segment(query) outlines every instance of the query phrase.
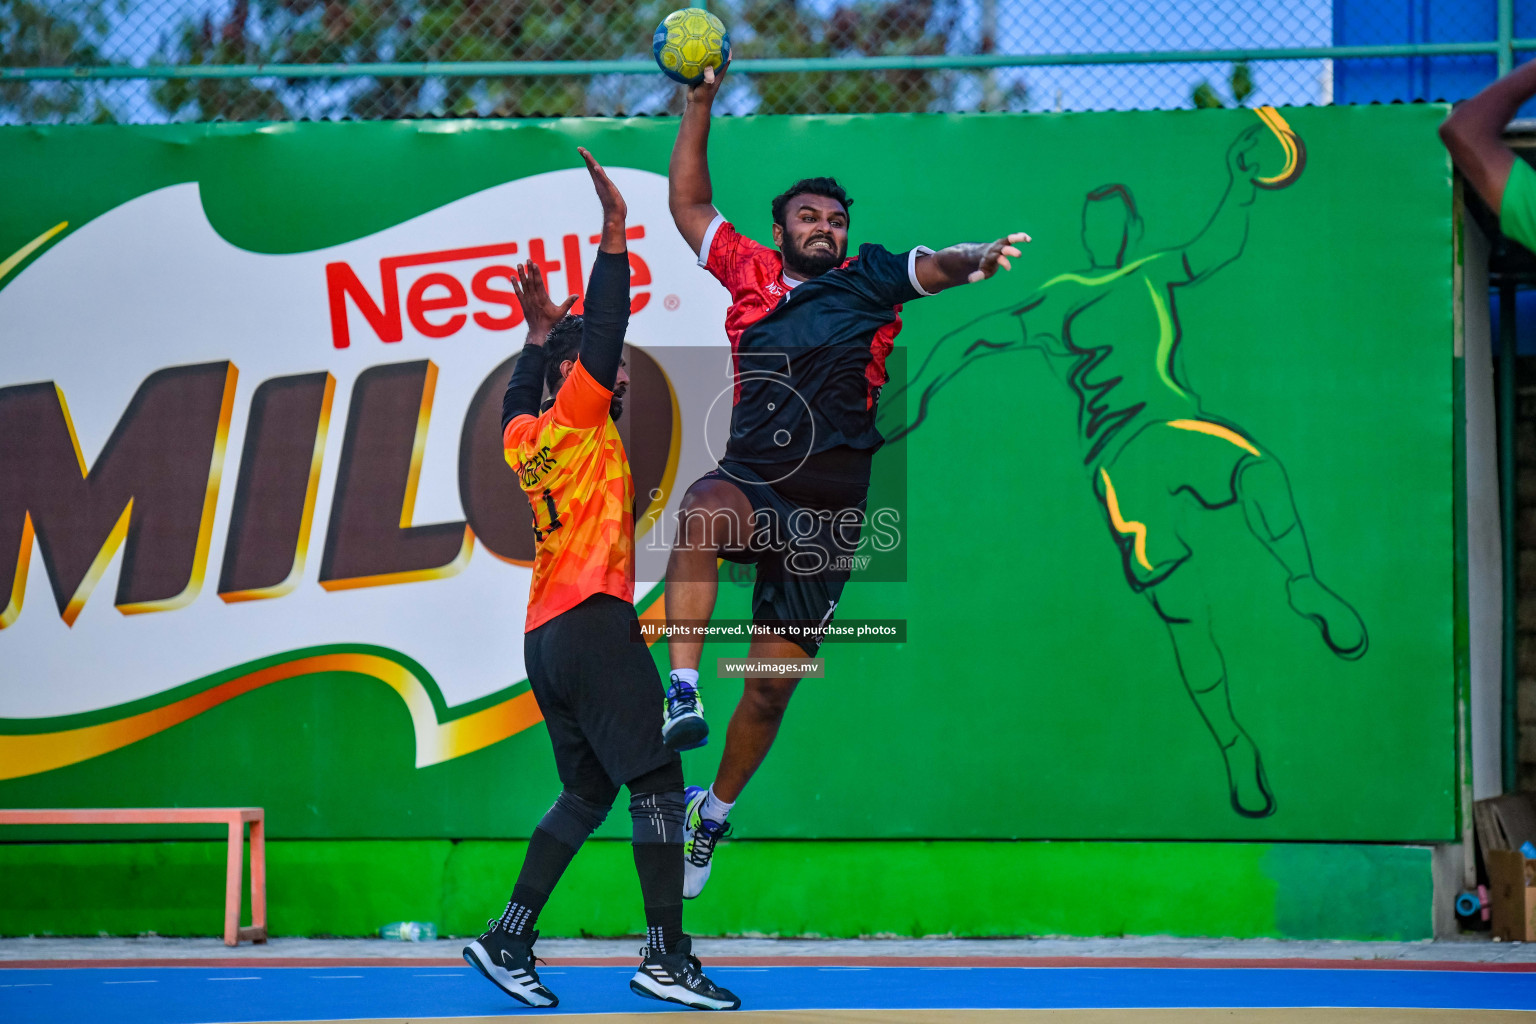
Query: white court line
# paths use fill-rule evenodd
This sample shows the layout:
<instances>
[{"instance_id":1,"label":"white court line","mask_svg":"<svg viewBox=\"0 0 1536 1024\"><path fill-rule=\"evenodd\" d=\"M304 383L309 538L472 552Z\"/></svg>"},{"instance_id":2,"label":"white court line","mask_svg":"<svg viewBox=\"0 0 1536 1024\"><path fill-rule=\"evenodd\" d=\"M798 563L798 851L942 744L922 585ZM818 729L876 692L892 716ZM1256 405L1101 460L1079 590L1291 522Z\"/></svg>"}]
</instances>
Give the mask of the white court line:
<instances>
[{"instance_id":1,"label":"white court line","mask_svg":"<svg viewBox=\"0 0 1536 1024\"><path fill-rule=\"evenodd\" d=\"M0 984L0 988L23 987L51 987L53 983L9 983L5 984Z\"/></svg>"},{"instance_id":2,"label":"white court line","mask_svg":"<svg viewBox=\"0 0 1536 1024\"><path fill-rule=\"evenodd\" d=\"M348 979L361 979L364 975L334 975L332 976L310 976L312 980L325 980Z\"/></svg>"},{"instance_id":3,"label":"white court line","mask_svg":"<svg viewBox=\"0 0 1536 1024\"><path fill-rule=\"evenodd\" d=\"M415 977L450 978L467 976L471 973L467 971L455 971L451 969L444 969L434 973L418 974L411 975ZM551 972L543 972L547 974Z\"/></svg>"},{"instance_id":4,"label":"white court line","mask_svg":"<svg viewBox=\"0 0 1536 1024\"><path fill-rule=\"evenodd\" d=\"M131 984L146 984L159 983L154 979L142 979L140 980L108 981L102 983L108 985Z\"/></svg>"},{"instance_id":5,"label":"white court line","mask_svg":"<svg viewBox=\"0 0 1536 1024\"><path fill-rule=\"evenodd\" d=\"M257 980L261 980L260 976L241 976L237 977L214 977L206 978L207 981L234 981Z\"/></svg>"}]
</instances>

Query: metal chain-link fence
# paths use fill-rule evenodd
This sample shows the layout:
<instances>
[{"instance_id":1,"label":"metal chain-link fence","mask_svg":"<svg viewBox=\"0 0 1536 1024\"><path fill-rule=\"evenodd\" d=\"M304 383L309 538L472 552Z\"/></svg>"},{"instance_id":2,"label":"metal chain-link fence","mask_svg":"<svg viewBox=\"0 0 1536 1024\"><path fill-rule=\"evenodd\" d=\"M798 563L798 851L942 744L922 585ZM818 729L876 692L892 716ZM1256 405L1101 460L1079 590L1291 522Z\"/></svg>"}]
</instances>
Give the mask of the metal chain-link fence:
<instances>
[{"instance_id":1,"label":"metal chain-link fence","mask_svg":"<svg viewBox=\"0 0 1536 1024\"><path fill-rule=\"evenodd\" d=\"M767 0L708 0L731 31L736 66L721 99L724 110L739 113L1121 109L1462 98L1496 77L1499 0ZM651 33L660 19L683 0L0 0L0 124L495 116L663 114L680 110L681 89L662 78L650 58ZM1513 5L1513 37L1536 32L1536 0ZM1418 47L1411 55L1375 56L1384 47Z\"/></svg>"}]
</instances>

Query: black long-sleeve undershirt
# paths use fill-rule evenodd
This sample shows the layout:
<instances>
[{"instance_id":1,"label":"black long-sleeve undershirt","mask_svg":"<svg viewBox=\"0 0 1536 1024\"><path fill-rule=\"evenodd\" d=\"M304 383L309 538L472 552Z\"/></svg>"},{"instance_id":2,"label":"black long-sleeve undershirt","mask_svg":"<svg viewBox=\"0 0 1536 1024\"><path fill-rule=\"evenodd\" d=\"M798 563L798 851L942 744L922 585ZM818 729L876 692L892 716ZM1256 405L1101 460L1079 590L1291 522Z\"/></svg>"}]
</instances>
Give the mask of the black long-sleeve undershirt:
<instances>
[{"instance_id":1,"label":"black long-sleeve undershirt","mask_svg":"<svg viewBox=\"0 0 1536 1024\"><path fill-rule=\"evenodd\" d=\"M589 278L579 353L580 362L597 383L610 391L615 387L630 310L630 270L627 253L610 253L599 251ZM501 431L518 415L539 415L548 356L544 346L526 345L515 366L503 399Z\"/></svg>"},{"instance_id":2,"label":"black long-sleeve undershirt","mask_svg":"<svg viewBox=\"0 0 1536 1024\"><path fill-rule=\"evenodd\" d=\"M590 275L583 316L583 331L580 346L580 359L587 372L605 389L612 390L615 385L630 313L630 269L627 252L613 253L599 251Z\"/></svg>"},{"instance_id":3,"label":"black long-sleeve undershirt","mask_svg":"<svg viewBox=\"0 0 1536 1024\"><path fill-rule=\"evenodd\" d=\"M538 415L544 387L547 353L542 345L526 345L518 358L504 395L501 426L503 434L511 420L520 415Z\"/></svg>"}]
</instances>

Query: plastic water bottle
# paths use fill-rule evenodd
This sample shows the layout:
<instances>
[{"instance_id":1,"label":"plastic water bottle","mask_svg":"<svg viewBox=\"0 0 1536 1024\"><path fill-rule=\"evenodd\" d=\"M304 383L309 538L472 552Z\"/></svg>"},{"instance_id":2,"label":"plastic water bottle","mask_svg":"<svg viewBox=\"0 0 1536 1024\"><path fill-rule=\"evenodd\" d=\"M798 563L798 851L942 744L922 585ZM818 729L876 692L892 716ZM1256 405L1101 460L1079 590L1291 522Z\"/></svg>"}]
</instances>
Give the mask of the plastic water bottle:
<instances>
[{"instance_id":1,"label":"plastic water bottle","mask_svg":"<svg viewBox=\"0 0 1536 1024\"><path fill-rule=\"evenodd\" d=\"M1536 846L1530 841L1525 841L1520 848L1521 855L1527 859L1536 860Z\"/></svg>"},{"instance_id":2,"label":"plastic water bottle","mask_svg":"<svg viewBox=\"0 0 1536 1024\"><path fill-rule=\"evenodd\" d=\"M435 924L430 922L402 921L404 922L392 922L381 927L379 933L381 939L411 942L434 941L437 937Z\"/></svg>"}]
</instances>

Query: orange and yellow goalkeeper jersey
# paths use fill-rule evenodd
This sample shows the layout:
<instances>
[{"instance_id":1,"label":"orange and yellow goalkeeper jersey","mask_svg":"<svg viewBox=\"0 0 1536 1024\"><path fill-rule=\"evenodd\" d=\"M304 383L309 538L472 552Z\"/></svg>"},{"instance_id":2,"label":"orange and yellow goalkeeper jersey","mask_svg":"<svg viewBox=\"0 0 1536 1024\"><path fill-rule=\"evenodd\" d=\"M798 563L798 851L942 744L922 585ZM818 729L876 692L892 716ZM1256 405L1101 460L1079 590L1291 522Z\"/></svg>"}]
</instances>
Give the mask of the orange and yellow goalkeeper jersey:
<instances>
[{"instance_id":1,"label":"orange and yellow goalkeeper jersey","mask_svg":"<svg viewBox=\"0 0 1536 1024\"><path fill-rule=\"evenodd\" d=\"M525 628L529 632L599 592L633 602L634 564L633 484L624 446L609 413L613 393L597 382L578 359L550 408L537 417L525 414L514 417L506 426L503 437L505 459L517 473L531 504L537 546Z\"/></svg>"}]
</instances>

